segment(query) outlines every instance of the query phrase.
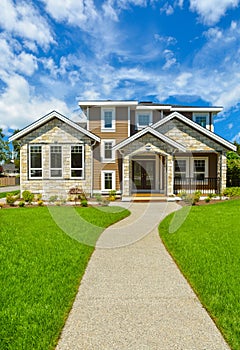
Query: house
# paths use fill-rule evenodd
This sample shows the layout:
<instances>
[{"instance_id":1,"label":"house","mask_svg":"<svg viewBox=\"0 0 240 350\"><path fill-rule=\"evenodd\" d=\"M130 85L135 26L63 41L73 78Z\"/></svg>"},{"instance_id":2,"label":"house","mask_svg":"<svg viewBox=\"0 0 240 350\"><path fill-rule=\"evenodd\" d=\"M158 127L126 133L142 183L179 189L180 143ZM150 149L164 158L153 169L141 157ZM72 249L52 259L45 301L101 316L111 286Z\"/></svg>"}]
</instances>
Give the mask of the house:
<instances>
[{"instance_id":1,"label":"house","mask_svg":"<svg viewBox=\"0 0 240 350\"><path fill-rule=\"evenodd\" d=\"M14 163L5 163L0 166L0 174L4 176L11 176L11 177L15 176L19 174L19 172Z\"/></svg>"},{"instance_id":2,"label":"house","mask_svg":"<svg viewBox=\"0 0 240 350\"><path fill-rule=\"evenodd\" d=\"M222 191L226 186L226 152L237 149L233 144L214 133L214 117L224 108L218 107L179 106L147 102L106 100L108 101L80 101L79 106L86 117L86 127L72 121L58 112L54 111L41 118L11 137L9 141L18 140L21 144L20 158L21 162L21 190L29 190L35 193L42 193L44 199L54 195L66 197L70 188L80 186L90 195L97 193L108 194L110 190L115 190L124 197L131 197L133 193L156 193L168 196L175 194L184 189L192 191L198 189L206 193Z\"/></svg>"}]
</instances>

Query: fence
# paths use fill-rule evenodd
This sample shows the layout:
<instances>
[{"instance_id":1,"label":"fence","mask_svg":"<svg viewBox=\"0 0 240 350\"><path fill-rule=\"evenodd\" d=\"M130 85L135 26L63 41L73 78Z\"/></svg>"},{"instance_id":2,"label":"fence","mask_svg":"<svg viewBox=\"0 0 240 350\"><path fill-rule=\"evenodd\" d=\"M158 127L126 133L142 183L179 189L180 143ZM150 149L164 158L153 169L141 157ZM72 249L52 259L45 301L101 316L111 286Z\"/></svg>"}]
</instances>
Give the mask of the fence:
<instances>
[{"instance_id":1,"label":"fence","mask_svg":"<svg viewBox=\"0 0 240 350\"><path fill-rule=\"evenodd\" d=\"M205 178L201 180L197 180L194 178L181 178L175 177L174 180L174 193L177 194L182 191L185 191L189 193L194 193L192 192L198 191L197 190L207 194L210 193L219 193L220 191L220 179L218 178Z\"/></svg>"},{"instance_id":2,"label":"fence","mask_svg":"<svg viewBox=\"0 0 240 350\"><path fill-rule=\"evenodd\" d=\"M0 186L12 186L19 185L20 183L20 178L18 177L14 177L14 176L12 177L0 177Z\"/></svg>"}]
</instances>

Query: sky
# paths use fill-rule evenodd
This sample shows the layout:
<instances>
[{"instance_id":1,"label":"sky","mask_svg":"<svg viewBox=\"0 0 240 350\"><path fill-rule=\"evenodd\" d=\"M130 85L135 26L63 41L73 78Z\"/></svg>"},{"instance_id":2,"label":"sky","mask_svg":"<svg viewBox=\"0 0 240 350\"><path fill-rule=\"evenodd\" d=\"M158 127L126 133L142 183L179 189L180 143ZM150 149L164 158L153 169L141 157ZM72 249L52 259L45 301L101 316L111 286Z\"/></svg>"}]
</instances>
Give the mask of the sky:
<instances>
[{"instance_id":1,"label":"sky","mask_svg":"<svg viewBox=\"0 0 240 350\"><path fill-rule=\"evenodd\" d=\"M102 1L82 0L0 0L0 126L8 137L14 129L21 129L54 109L77 122L81 117L78 101L83 100L107 99L147 101L184 105L213 106L224 106L224 111L215 118L215 132L230 141L240 141L240 0L175 0L171 1L159 0L108 0Z\"/></svg>"}]
</instances>

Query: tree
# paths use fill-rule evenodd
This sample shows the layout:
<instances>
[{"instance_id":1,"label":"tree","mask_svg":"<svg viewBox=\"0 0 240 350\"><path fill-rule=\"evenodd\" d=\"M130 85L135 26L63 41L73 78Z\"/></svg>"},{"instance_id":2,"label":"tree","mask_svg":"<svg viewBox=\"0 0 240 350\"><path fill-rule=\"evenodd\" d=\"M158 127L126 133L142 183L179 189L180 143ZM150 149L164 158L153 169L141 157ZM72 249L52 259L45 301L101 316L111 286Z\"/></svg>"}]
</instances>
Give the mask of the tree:
<instances>
[{"instance_id":1,"label":"tree","mask_svg":"<svg viewBox=\"0 0 240 350\"><path fill-rule=\"evenodd\" d=\"M0 130L0 163L7 160L8 158L9 160L10 155L10 151L8 142L4 140L5 134L4 136L3 131L1 127Z\"/></svg>"},{"instance_id":2,"label":"tree","mask_svg":"<svg viewBox=\"0 0 240 350\"><path fill-rule=\"evenodd\" d=\"M240 182L240 156L235 152L231 151L227 153L227 185L230 186L239 186Z\"/></svg>"},{"instance_id":3,"label":"tree","mask_svg":"<svg viewBox=\"0 0 240 350\"><path fill-rule=\"evenodd\" d=\"M236 152L239 156L240 154L240 144L236 141L234 141L234 144L237 148Z\"/></svg>"}]
</instances>

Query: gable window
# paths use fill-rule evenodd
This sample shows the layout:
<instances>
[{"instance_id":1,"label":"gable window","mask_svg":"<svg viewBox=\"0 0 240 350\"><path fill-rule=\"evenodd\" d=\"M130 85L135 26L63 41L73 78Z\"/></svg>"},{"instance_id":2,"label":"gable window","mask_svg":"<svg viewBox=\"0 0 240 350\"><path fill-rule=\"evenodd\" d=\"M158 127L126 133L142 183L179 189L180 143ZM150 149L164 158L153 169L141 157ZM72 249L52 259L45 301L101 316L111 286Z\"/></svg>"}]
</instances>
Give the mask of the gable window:
<instances>
[{"instance_id":1,"label":"gable window","mask_svg":"<svg viewBox=\"0 0 240 350\"><path fill-rule=\"evenodd\" d=\"M62 177L62 147L60 146L50 146L50 177L52 177L57 178Z\"/></svg>"},{"instance_id":2,"label":"gable window","mask_svg":"<svg viewBox=\"0 0 240 350\"><path fill-rule=\"evenodd\" d=\"M152 124L152 113L150 112L137 112L136 117L136 127L138 130L143 128Z\"/></svg>"},{"instance_id":3,"label":"gable window","mask_svg":"<svg viewBox=\"0 0 240 350\"><path fill-rule=\"evenodd\" d=\"M101 131L105 132L110 131L108 132L115 131L115 110L114 108L108 109L103 108L101 112L102 113L101 122Z\"/></svg>"},{"instance_id":4,"label":"gable window","mask_svg":"<svg viewBox=\"0 0 240 350\"><path fill-rule=\"evenodd\" d=\"M101 172L101 187L102 191L111 190L115 190L116 187L115 182L115 171L105 170Z\"/></svg>"},{"instance_id":5,"label":"gable window","mask_svg":"<svg viewBox=\"0 0 240 350\"><path fill-rule=\"evenodd\" d=\"M84 149L83 145L74 145L76 146L71 146L71 177L74 178L83 178L84 176Z\"/></svg>"},{"instance_id":6,"label":"gable window","mask_svg":"<svg viewBox=\"0 0 240 350\"><path fill-rule=\"evenodd\" d=\"M198 124L205 128L209 129L209 113L194 113L193 116L193 121L194 121Z\"/></svg>"},{"instance_id":7,"label":"gable window","mask_svg":"<svg viewBox=\"0 0 240 350\"><path fill-rule=\"evenodd\" d=\"M112 148L115 144L115 140L102 140L101 149L101 157L103 162L107 162L114 161L115 159L115 151L112 150Z\"/></svg>"},{"instance_id":8,"label":"gable window","mask_svg":"<svg viewBox=\"0 0 240 350\"><path fill-rule=\"evenodd\" d=\"M42 178L42 146L36 145L30 145L30 149L29 150L30 154L29 165L29 177L32 178Z\"/></svg>"}]
</instances>

